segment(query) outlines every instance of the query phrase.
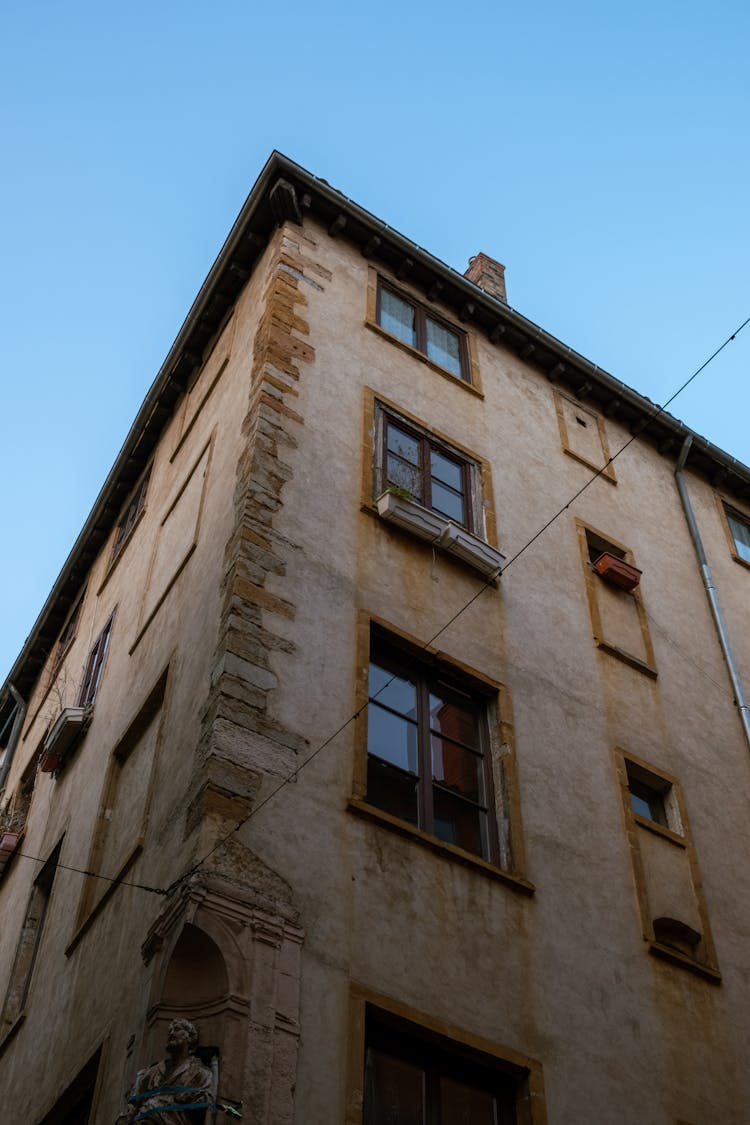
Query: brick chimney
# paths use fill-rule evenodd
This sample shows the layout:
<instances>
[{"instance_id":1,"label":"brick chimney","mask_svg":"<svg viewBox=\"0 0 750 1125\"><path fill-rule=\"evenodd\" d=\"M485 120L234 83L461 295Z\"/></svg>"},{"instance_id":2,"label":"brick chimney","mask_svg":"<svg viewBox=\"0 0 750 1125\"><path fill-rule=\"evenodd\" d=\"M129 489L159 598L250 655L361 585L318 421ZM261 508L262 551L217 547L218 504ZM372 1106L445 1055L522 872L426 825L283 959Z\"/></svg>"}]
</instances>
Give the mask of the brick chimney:
<instances>
[{"instance_id":1,"label":"brick chimney","mask_svg":"<svg viewBox=\"0 0 750 1125\"><path fill-rule=\"evenodd\" d=\"M490 256L480 252L469 259L469 266L464 275L467 279L473 282L497 299L507 303L505 280L504 273L505 267Z\"/></svg>"}]
</instances>

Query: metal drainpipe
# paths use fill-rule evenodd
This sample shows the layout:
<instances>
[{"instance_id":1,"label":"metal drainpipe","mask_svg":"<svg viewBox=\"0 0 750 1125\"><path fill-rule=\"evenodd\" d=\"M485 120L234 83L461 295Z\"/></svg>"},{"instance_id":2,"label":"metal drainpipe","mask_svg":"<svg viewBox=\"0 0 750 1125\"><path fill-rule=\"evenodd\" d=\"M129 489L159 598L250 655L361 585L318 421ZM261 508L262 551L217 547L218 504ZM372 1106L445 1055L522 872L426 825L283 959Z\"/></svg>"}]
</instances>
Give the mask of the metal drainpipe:
<instances>
[{"instance_id":1,"label":"metal drainpipe","mask_svg":"<svg viewBox=\"0 0 750 1125\"><path fill-rule=\"evenodd\" d=\"M693 440L692 435L688 435L684 441L675 470L675 479L695 551L700 565L701 575L718 635L720 644L728 670L746 741L750 749L750 712L746 703L736 663L733 655L725 622L720 608L716 591L685 481L683 471Z\"/></svg>"},{"instance_id":2,"label":"metal drainpipe","mask_svg":"<svg viewBox=\"0 0 750 1125\"><path fill-rule=\"evenodd\" d=\"M2 765L0 769L0 793L4 792L6 782L27 710L27 706L13 684L9 682L8 689L16 703L17 707L16 713L8 742L6 746Z\"/></svg>"}]
</instances>

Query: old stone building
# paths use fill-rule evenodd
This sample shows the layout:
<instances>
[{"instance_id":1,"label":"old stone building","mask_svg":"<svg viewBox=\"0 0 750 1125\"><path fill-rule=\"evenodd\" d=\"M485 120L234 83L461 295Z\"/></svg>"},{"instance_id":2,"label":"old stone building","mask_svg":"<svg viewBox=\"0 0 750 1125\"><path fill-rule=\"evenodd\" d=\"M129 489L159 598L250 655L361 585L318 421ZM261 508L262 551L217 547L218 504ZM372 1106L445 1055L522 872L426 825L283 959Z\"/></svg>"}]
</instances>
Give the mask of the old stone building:
<instances>
[{"instance_id":1,"label":"old stone building","mask_svg":"<svg viewBox=\"0 0 750 1125\"><path fill-rule=\"evenodd\" d=\"M115 1122L138 1070L163 1057L170 1020L191 1019L218 1109L173 1110L155 1120L224 1120L237 1111L252 1125L698 1125L750 1123L749 1031L750 727L741 686L750 676L750 471L509 307L501 265L480 253L462 276L277 153L264 168L157 376L111 473L0 695L2 822L0 896L0 1076L4 1122L52 1125Z\"/></svg>"}]
</instances>

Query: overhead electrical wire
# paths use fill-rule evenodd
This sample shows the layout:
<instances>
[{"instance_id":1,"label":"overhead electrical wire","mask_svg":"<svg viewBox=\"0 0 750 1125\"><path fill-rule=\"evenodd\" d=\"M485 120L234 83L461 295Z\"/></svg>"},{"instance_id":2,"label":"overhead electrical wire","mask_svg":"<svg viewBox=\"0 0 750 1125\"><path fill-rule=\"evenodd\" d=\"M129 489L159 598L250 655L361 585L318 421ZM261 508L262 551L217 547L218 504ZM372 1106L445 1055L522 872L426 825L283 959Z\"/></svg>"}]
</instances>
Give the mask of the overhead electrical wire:
<instances>
[{"instance_id":1,"label":"overhead electrical wire","mask_svg":"<svg viewBox=\"0 0 750 1125\"><path fill-rule=\"evenodd\" d=\"M667 408L709 365L750 322L749 316L683 383L670 397L667 401L656 409L631 436L574 494L517 552L511 556L502 568L503 575L552 525L606 470ZM261 801L227 833L220 837L206 854L170 885L169 892L194 875L211 856L242 828L286 785L294 782L302 771L354 721L368 708L370 700L376 698L398 677L394 674L364 703L356 710ZM493 583L497 575L492 575L486 579L475 593L434 635L417 647L419 651L426 651ZM406 667L413 663L413 659L406 662Z\"/></svg>"},{"instance_id":2,"label":"overhead electrical wire","mask_svg":"<svg viewBox=\"0 0 750 1125\"><path fill-rule=\"evenodd\" d=\"M371 698L376 698L398 677L394 674L364 703L358 708L290 773L286 776L230 830L219 838L205 854L166 888L159 888L97 873L57 862L55 867L163 896L170 894L190 878L288 784L295 782L300 773L353 722L367 709ZM628 440L551 516L506 562L500 571L503 575L580 497L645 431L742 331L750 322L748 316L680 386L662 405L657 407L632 434ZM427 651L441 635L464 614L495 581L497 573L488 577L468 601L449 618L428 640L416 647L418 652ZM43 859L16 852L19 857L45 863ZM676 645L667 632L654 621L658 628ZM407 668L417 657L413 657L405 663ZM705 673L707 678L716 684L712 677Z\"/></svg>"}]
</instances>

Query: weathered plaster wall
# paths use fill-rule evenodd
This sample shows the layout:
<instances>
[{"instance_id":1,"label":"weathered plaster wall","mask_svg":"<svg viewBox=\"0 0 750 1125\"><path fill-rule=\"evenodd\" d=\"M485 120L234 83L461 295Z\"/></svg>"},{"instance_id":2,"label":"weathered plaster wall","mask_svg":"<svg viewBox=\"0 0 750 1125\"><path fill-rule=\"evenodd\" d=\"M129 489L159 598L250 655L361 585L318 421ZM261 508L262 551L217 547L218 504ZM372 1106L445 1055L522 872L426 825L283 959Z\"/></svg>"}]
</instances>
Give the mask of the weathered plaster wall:
<instances>
[{"instance_id":1,"label":"weathered plaster wall","mask_svg":"<svg viewBox=\"0 0 750 1125\"><path fill-rule=\"evenodd\" d=\"M599 479L433 643L447 657L504 686L499 702L509 753L515 752L523 836L514 858L536 892L450 858L349 810L361 741L354 722L368 616L427 643L483 586L478 574L378 520L362 491L370 445L363 431L368 389L489 462L499 546L512 557L590 477L590 469L562 449L553 386L518 357L478 335L475 344L484 397L443 376L366 326L369 263L362 255L309 220L276 231L196 385L164 434L155 460L146 513L107 581L108 554L95 564L76 641L64 663L73 678L112 607L119 607L92 728L63 774L39 779L23 851L45 858L65 830L64 863L86 867L109 756L168 663L169 668L146 840L127 877L165 887L251 812L250 820L205 865L227 898L215 909L239 921L248 976L264 994L254 1000L237 985L236 1011L246 1013L246 1096L254 1121L357 1122L357 1106L347 1106L351 995L354 985L542 1063L549 1121L559 1125L747 1121L750 1090L738 1047L749 1033L744 958L749 848L744 824L750 765L674 484L672 461L640 440L615 461L616 481ZM121 1089L161 1028L157 981L180 924L159 898L120 886L68 952L79 910L81 875L59 870L26 1017L0 1054L14 1104L26 1098L43 1039L57 1044L34 1091L30 1121L41 1115L100 1042L108 1037L96 1121L110 1121ZM644 940L614 751L617 747L678 778L688 814L723 983L650 955ZM640 591L657 677L595 645L577 520L630 550L643 575ZM713 490L691 476L690 485L743 672L750 677L750 643L740 627L749 572L730 558ZM181 513L179 491L207 446L205 486L191 554L160 602L152 563L167 512ZM1 885L0 964L9 965L29 895L29 863L17 857ZM26 766L59 699L39 685L9 787ZM631 436L614 418L602 422L612 452ZM182 888L205 912L207 891L199 881ZM327 742L295 780L271 791ZM152 947L145 965L139 951L150 926ZM283 1082L273 1085L274 1058L283 1058ZM280 973L287 1001L271 997Z\"/></svg>"}]
</instances>

